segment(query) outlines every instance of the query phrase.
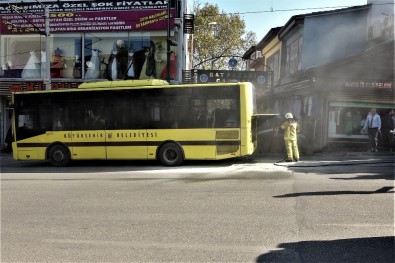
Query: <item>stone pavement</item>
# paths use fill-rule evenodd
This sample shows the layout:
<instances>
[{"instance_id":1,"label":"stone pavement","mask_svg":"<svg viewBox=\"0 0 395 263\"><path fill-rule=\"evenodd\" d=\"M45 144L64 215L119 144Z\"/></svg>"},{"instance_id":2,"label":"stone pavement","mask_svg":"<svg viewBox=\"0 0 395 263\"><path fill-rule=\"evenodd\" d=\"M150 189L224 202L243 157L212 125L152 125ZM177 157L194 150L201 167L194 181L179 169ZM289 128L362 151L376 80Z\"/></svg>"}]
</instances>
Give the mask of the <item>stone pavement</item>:
<instances>
[{"instance_id":1,"label":"stone pavement","mask_svg":"<svg viewBox=\"0 0 395 263\"><path fill-rule=\"evenodd\" d=\"M372 153L370 152L330 152L316 153L308 155L301 155L299 162L284 162L285 156L280 154L263 154L255 155L254 158L255 162L261 162L268 163L272 162L279 166L290 167L303 167L326 166L342 165L363 164L386 163L392 164L395 163L395 153L387 151L385 152Z\"/></svg>"}]
</instances>

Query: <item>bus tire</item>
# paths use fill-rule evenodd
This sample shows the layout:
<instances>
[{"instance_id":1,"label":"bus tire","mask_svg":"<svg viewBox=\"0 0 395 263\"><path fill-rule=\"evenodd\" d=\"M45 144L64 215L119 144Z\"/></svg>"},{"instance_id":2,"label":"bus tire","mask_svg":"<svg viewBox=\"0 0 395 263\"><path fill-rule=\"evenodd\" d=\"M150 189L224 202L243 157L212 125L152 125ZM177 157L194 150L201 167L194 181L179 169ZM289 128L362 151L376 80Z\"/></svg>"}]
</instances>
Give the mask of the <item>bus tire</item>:
<instances>
[{"instance_id":1,"label":"bus tire","mask_svg":"<svg viewBox=\"0 0 395 263\"><path fill-rule=\"evenodd\" d=\"M175 143L171 142L170 142L163 144L160 148L158 152L158 158L160 162L161 163L166 166L179 166L184 160L183 153L180 147L180 146Z\"/></svg>"},{"instance_id":2,"label":"bus tire","mask_svg":"<svg viewBox=\"0 0 395 263\"><path fill-rule=\"evenodd\" d=\"M62 166L66 166L70 161L70 153L66 147L58 144L51 147L48 152L48 156L50 163L54 166L58 166L58 167Z\"/></svg>"}]
</instances>

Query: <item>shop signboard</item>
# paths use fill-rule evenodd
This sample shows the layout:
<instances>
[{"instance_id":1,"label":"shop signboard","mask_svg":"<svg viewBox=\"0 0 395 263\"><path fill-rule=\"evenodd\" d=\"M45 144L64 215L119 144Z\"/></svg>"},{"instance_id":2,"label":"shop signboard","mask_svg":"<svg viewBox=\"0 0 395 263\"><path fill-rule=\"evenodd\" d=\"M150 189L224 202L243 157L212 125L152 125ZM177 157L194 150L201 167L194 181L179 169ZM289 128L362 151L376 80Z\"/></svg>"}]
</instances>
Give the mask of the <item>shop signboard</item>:
<instances>
[{"instance_id":1,"label":"shop signboard","mask_svg":"<svg viewBox=\"0 0 395 263\"><path fill-rule=\"evenodd\" d=\"M393 83L392 81L378 80L349 80L344 82L344 86L345 88L364 89L376 89L389 90L393 90Z\"/></svg>"},{"instance_id":2,"label":"shop signboard","mask_svg":"<svg viewBox=\"0 0 395 263\"><path fill-rule=\"evenodd\" d=\"M394 108L394 104L376 103L365 102L361 102L347 101L348 102L340 101L331 101L329 104L330 107L350 108L362 108L369 109L373 108L382 109L390 109Z\"/></svg>"},{"instance_id":3,"label":"shop signboard","mask_svg":"<svg viewBox=\"0 0 395 263\"><path fill-rule=\"evenodd\" d=\"M24 82L4 82L1 84L6 85L8 84L9 90L9 92L13 92L32 91L37 91L44 90L46 89L45 84L41 81L28 81ZM51 84L51 90L55 90L70 89L76 88L82 83L78 82L59 82L53 81Z\"/></svg>"},{"instance_id":4,"label":"shop signboard","mask_svg":"<svg viewBox=\"0 0 395 263\"><path fill-rule=\"evenodd\" d=\"M168 1L73 1L63 1L57 2L45 3L49 6L50 16L50 32L88 32L138 30L166 30L168 17L166 6ZM36 2L19 4L14 6L0 3L0 34L15 34L41 32L45 32L45 21L43 17L43 7ZM170 19L171 27L174 27L174 19ZM174 10L172 7L170 16L174 17Z\"/></svg>"},{"instance_id":5,"label":"shop signboard","mask_svg":"<svg viewBox=\"0 0 395 263\"><path fill-rule=\"evenodd\" d=\"M147 9L166 9L168 1L165 0L161 1L157 0L153 1L139 0L111 1L96 1L98 0L87 1L69 0L71 1L63 0L58 1L54 0L41 0L37 1L35 0L15 1L5 0L7 1L0 0L0 14L11 14L16 12L12 7L18 7L19 10L26 13L42 12L42 4L48 6L51 12L72 12L95 11L113 11L130 10L134 9L138 10Z\"/></svg>"},{"instance_id":6,"label":"shop signboard","mask_svg":"<svg viewBox=\"0 0 395 263\"><path fill-rule=\"evenodd\" d=\"M192 70L192 82L199 83L215 83L236 82L234 81L243 82L251 82L258 88L268 88L271 84L271 79L272 71L247 71L225 70Z\"/></svg>"}]
</instances>

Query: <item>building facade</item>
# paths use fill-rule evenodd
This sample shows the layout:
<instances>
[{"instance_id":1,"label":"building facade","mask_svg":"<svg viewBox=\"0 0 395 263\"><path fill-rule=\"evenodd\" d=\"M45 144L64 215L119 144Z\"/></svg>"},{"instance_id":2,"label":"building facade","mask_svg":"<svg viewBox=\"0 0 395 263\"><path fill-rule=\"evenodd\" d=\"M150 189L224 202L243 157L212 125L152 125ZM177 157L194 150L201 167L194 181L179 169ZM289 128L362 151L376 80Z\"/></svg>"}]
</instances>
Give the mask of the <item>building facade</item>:
<instances>
[{"instance_id":1,"label":"building facade","mask_svg":"<svg viewBox=\"0 0 395 263\"><path fill-rule=\"evenodd\" d=\"M278 31L278 38L281 43L279 74L279 80L262 100L263 107L272 113L278 113L283 116L287 112L292 112L301 124L301 140L300 145L303 151L308 152L318 151L330 148L337 148L365 147L367 140L367 135L361 133L361 128L371 107L377 108L381 116L386 115L391 108L395 108L394 89L394 67L393 4L379 4L374 2L366 5L335 10L294 16ZM272 63L269 57L269 41L261 50L266 64ZM383 10L383 6L386 11L393 10L388 15ZM265 39L274 32L269 32Z\"/></svg>"},{"instance_id":2,"label":"building facade","mask_svg":"<svg viewBox=\"0 0 395 263\"><path fill-rule=\"evenodd\" d=\"M181 80L181 73L185 66L187 55L184 48L183 17L188 11L188 1L175 0L169 1L68 1L30 0L24 1L0 0L0 141L2 146L10 123L6 108L9 102L11 92L48 89L59 89L76 88L80 83L90 81L157 78L162 79Z\"/></svg>"}]
</instances>

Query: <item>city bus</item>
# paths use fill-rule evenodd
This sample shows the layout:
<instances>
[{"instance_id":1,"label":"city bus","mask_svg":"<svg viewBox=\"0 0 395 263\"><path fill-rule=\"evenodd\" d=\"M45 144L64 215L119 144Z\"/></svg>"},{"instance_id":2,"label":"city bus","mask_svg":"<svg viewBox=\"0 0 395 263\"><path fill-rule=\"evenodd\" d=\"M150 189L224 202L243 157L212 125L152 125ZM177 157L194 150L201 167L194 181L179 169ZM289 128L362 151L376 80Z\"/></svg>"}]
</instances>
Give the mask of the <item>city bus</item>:
<instances>
[{"instance_id":1,"label":"city bus","mask_svg":"<svg viewBox=\"0 0 395 263\"><path fill-rule=\"evenodd\" d=\"M257 124L254 85L248 82L197 84L169 84L165 81L156 79L148 80L129 80L82 83L78 88L70 89L16 92L12 94L13 123L13 156L15 160L48 160L53 166L64 166L73 160L157 160L165 166L178 166L185 160L214 160L251 155L257 146Z\"/></svg>"}]
</instances>

